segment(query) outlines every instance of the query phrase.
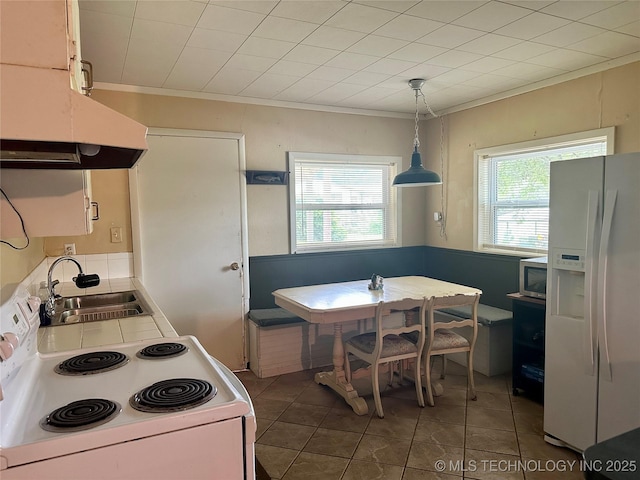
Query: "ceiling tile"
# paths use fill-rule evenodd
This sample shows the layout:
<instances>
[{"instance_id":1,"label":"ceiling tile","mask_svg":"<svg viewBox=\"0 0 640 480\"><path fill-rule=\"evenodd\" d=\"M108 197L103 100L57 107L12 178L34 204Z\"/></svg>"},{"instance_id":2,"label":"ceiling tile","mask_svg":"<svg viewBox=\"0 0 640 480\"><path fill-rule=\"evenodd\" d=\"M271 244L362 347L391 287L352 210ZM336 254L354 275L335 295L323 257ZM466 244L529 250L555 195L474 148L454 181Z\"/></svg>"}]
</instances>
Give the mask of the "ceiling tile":
<instances>
[{"instance_id":1,"label":"ceiling tile","mask_svg":"<svg viewBox=\"0 0 640 480\"><path fill-rule=\"evenodd\" d=\"M300 79L299 77L283 75L271 73L265 73L243 90L241 92L241 96L250 96L260 98L271 98L273 97Z\"/></svg>"},{"instance_id":2,"label":"ceiling tile","mask_svg":"<svg viewBox=\"0 0 640 480\"><path fill-rule=\"evenodd\" d=\"M302 41L303 44L339 50L344 50L363 38L365 34L358 32L325 26L320 26Z\"/></svg>"},{"instance_id":3,"label":"ceiling tile","mask_svg":"<svg viewBox=\"0 0 640 480\"><path fill-rule=\"evenodd\" d=\"M85 46L85 42L92 43L99 43L103 42L108 43L110 38L124 38L128 39L133 23L133 18L93 11L85 11L80 18L81 44L83 51Z\"/></svg>"},{"instance_id":4,"label":"ceiling tile","mask_svg":"<svg viewBox=\"0 0 640 480\"><path fill-rule=\"evenodd\" d=\"M535 12L495 31L494 33L522 39L530 39L564 26L568 24L570 20L562 19L557 17Z\"/></svg>"},{"instance_id":5,"label":"ceiling tile","mask_svg":"<svg viewBox=\"0 0 640 480\"><path fill-rule=\"evenodd\" d=\"M388 22L395 17L398 13L385 10L351 3L338 12L324 24L326 25L365 33L370 33Z\"/></svg>"},{"instance_id":6,"label":"ceiling tile","mask_svg":"<svg viewBox=\"0 0 640 480\"><path fill-rule=\"evenodd\" d=\"M409 42L372 35L368 35L347 49L350 52L383 57L407 45Z\"/></svg>"},{"instance_id":7,"label":"ceiling tile","mask_svg":"<svg viewBox=\"0 0 640 480\"><path fill-rule=\"evenodd\" d=\"M598 56L572 50L564 49L557 49L530 59L529 58L528 63L545 66L562 70L569 71L593 65L608 60L604 57Z\"/></svg>"},{"instance_id":8,"label":"ceiling tile","mask_svg":"<svg viewBox=\"0 0 640 480\"><path fill-rule=\"evenodd\" d=\"M229 52L215 51L208 49L189 47L185 47L168 77L163 86L165 88L196 91L202 90L218 71L227 61L231 55Z\"/></svg>"},{"instance_id":9,"label":"ceiling tile","mask_svg":"<svg viewBox=\"0 0 640 480\"><path fill-rule=\"evenodd\" d=\"M521 43L495 53L492 56L518 61L524 61L547 52L554 50L554 47L533 42L521 42Z\"/></svg>"},{"instance_id":10,"label":"ceiling tile","mask_svg":"<svg viewBox=\"0 0 640 480\"><path fill-rule=\"evenodd\" d=\"M506 67L513 64L514 62L509 60L492 57L485 57L464 65L464 69L474 72L489 73L494 72L499 69Z\"/></svg>"},{"instance_id":11,"label":"ceiling tile","mask_svg":"<svg viewBox=\"0 0 640 480\"><path fill-rule=\"evenodd\" d=\"M206 86L203 91L222 94L236 95L258 78L261 74L260 72L240 69L236 69L224 66Z\"/></svg>"},{"instance_id":12,"label":"ceiling tile","mask_svg":"<svg viewBox=\"0 0 640 480\"><path fill-rule=\"evenodd\" d=\"M540 10L549 5L558 1L556 0L502 0L503 2L515 5L521 7L530 9L535 11Z\"/></svg>"},{"instance_id":13,"label":"ceiling tile","mask_svg":"<svg viewBox=\"0 0 640 480\"><path fill-rule=\"evenodd\" d=\"M388 96L396 92L396 90L382 87L378 86L374 86L366 89L346 99L344 103L348 105L362 105L366 104L370 102L375 102Z\"/></svg>"},{"instance_id":14,"label":"ceiling tile","mask_svg":"<svg viewBox=\"0 0 640 480\"><path fill-rule=\"evenodd\" d=\"M471 79L479 76L481 74L479 72L475 72L459 69L451 70L436 76L431 79L429 83L448 85L457 84L462 83Z\"/></svg>"},{"instance_id":15,"label":"ceiling tile","mask_svg":"<svg viewBox=\"0 0 640 480\"><path fill-rule=\"evenodd\" d=\"M278 0L244 0L240 1L236 0L218 1L210 0L209 4L253 12L258 13L267 14L278 4Z\"/></svg>"},{"instance_id":16,"label":"ceiling tile","mask_svg":"<svg viewBox=\"0 0 640 480\"><path fill-rule=\"evenodd\" d=\"M454 24L465 27L479 29L487 32L491 32L523 17L532 13L530 10L512 5L492 1L487 3L467 14L453 21Z\"/></svg>"},{"instance_id":17,"label":"ceiling tile","mask_svg":"<svg viewBox=\"0 0 640 480\"><path fill-rule=\"evenodd\" d=\"M314 2L294 0L283 0L278 3L271 13L274 16L314 23L318 24L322 24L330 18L337 12L348 4L348 2L327 0L319 2Z\"/></svg>"},{"instance_id":18,"label":"ceiling tile","mask_svg":"<svg viewBox=\"0 0 640 480\"><path fill-rule=\"evenodd\" d=\"M606 9L615 4L609 0L575 0L573 1L557 1L546 7L541 10L542 12L571 20L578 20L586 17Z\"/></svg>"},{"instance_id":19,"label":"ceiling tile","mask_svg":"<svg viewBox=\"0 0 640 480\"><path fill-rule=\"evenodd\" d=\"M581 22L607 29L613 29L628 24L630 20L636 20L640 18L640 2L636 0L623 2L594 14L581 19Z\"/></svg>"},{"instance_id":20,"label":"ceiling tile","mask_svg":"<svg viewBox=\"0 0 640 480\"><path fill-rule=\"evenodd\" d=\"M248 37L245 35L201 28L195 28L191 34L187 42L187 46L199 48L204 48L229 52L235 52L243 43Z\"/></svg>"},{"instance_id":21,"label":"ceiling tile","mask_svg":"<svg viewBox=\"0 0 640 480\"><path fill-rule=\"evenodd\" d=\"M320 66L312 72L307 75L307 78L311 78L315 79L326 80L337 82L341 81L355 73L355 70L332 67L324 66Z\"/></svg>"},{"instance_id":22,"label":"ceiling tile","mask_svg":"<svg viewBox=\"0 0 640 480\"><path fill-rule=\"evenodd\" d=\"M252 35L254 36L284 41L299 42L309 35L313 31L317 28L317 25L311 23L269 16L256 28Z\"/></svg>"},{"instance_id":23,"label":"ceiling tile","mask_svg":"<svg viewBox=\"0 0 640 480\"><path fill-rule=\"evenodd\" d=\"M167 23L163 22L159 22L135 18L133 24L131 31L131 43L136 42L146 45L159 47L169 45L175 45L184 46L186 43L193 29L191 27ZM163 54L160 50L159 54Z\"/></svg>"},{"instance_id":24,"label":"ceiling tile","mask_svg":"<svg viewBox=\"0 0 640 480\"><path fill-rule=\"evenodd\" d=\"M535 38L534 40L539 43L561 47L592 37L604 32L604 30L597 27L576 22L573 22L568 25L562 27L550 32Z\"/></svg>"},{"instance_id":25,"label":"ceiling tile","mask_svg":"<svg viewBox=\"0 0 640 480\"><path fill-rule=\"evenodd\" d=\"M237 51L237 53L256 56L260 56L269 58L280 59L287 53L297 45L292 42L286 42L282 41L255 37L249 37Z\"/></svg>"},{"instance_id":26,"label":"ceiling tile","mask_svg":"<svg viewBox=\"0 0 640 480\"><path fill-rule=\"evenodd\" d=\"M418 43L412 43L388 55L389 58L422 63L433 57L445 52L447 49L440 47Z\"/></svg>"},{"instance_id":27,"label":"ceiling tile","mask_svg":"<svg viewBox=\"0 0 640 480\"><path fill-rule=\"evenodd\" d=\"M443 23L417 17L406 15L400 15L376 30L374 34L381 36L394 38L402 40L413 41L443 26Z\"/></svg>"},{"instance_id":28,"label":"ceiling tile","mask_svg":"<svg viewBox=\"0 0 640 480\"><path fill-rule=\"evenodd\" d=\"M426 63L438 66L442 66L452 68L456 68L481 58L483 56L472 53L455 50L450 50L427 61Z\"/></svg>"},{"instance_id":29,"label":"ceiling tile","mask_svg":"<svg viewBox=\"0 0 640 480\"><path fill-rule=\"evenodd\" d=\"M309 63L315 65L322 65L340 53L339 51L330 49L305 45L298 45L287 54L283 59L305 63Z\"/></svg>"},{"instance_id":30,"label":"ceiling tile","mask_svg":"<svg viewBox=\"0 0 640 480\"><path fill-rule=\"evenodd\" d=\"M179 0L167 0L160 2L148 2L142 1L136 3L135 17L144 19L190 26L195 26L206 7L205 4L192 1Z\"/></svg>"},{"instance_id":31,"label":"ceiling tile","mask_svg":"<svg viewBox=\"0 0 640 480\"><path fill-rule=\"evenodd\" d=\"M379 57L348 52L342 52L324 64L327 66L342 68L348 68L356 70L360 70L377 61Z\"/></svg>"},{"instance_id":32,"label":"ceiling tile","mask_svg":"<svg viewBox=\"0 0 640 480\"><path fill-rule=\"evenodd\" d=\"M614 32L608 31L601 34L570 45L567 48L595 55L598 55L609 58L615 58L637 52L640 46L640 39L627 35Z\"/></svg>"},{"instance_id":33,"label":"ceiling tile","mask_svg":"<svg viewBox=\"0 0 640 480\"><path fill-rule=\"evenodd\" d=\"M353 84L342 83L338 83L309 98L308 101L313 102L318 102L322 103L326 102L335 104L357 93L361 90L361 86Z\"/></svg>"},{"instance_id":34,"label":"ceiling tile","mask_svg":"<svg viewBox=\"0 0 640 480\"><path fill-rule=\"evenodd\" d=\"M416 66L416 62L409 62L402 60L397 60L389 58L384 58L370 65L362 70L369 72L379 73L392 75L396 75L408 69Z\"/></svg>"},{"instance_id":35,"label":"ceiling tile","mask_svg":"<svg viewBox=\"0 0 640 480\"><path fill-rule=\"evenodd\" d=\"M521 43L521 40L510 37L489 33L457 47L458 50L485 55L489 55L499 51Z\"/></svg>"},{"instance_id":36,"label":"ceiling tile","mask_svg":"<svg viewBox=\"0 0 640 480\"><path fill-rule=\"evenodd\" d=\"M405 78L407 81L412 78L419 78L430 79L451 70L449 67L433 65L426 62L401 72L401 76Z\"/></svg>"},{"instance_id":37,"label":"ceiling tile","mask_svg":"<svg viewBox=\"0 0 640 480\"><path fill-rule=\"evenodd\" d=\"M615 29L617 32L635 36L640 38L640 19Z\"/></svg>"},{"instance_id":38,"label":"ceiling tile","mask_svg":"<svg viewBox=\"0 0 640 480\"><path fill-rule=\"evenodd\" d=\"M215 5L207 5L197 24L198 27L224 31L233 33L249 35L262 21L265 17L264 15L252 12L240 10L233 8L228 8Z\"/></svg>"},{"instance_id":39,"label":"ceiling tile","mask_svg":"<svg viewBox=\"0 0 640 480\"><path fill-rule=\"evenodd\" d=\"M360 85L365 86L371 86L376 85L386 80L391 77L391 75L364 71L360 71L349 77L342 82Z\"/></svg>"},{"instance_id":40,"label":"ceiling tile","mask_svg":"<svg viewBox=\"0 0 640 480\"><path fill-rule=\"evenodd\" d=\"M297 62L286 60L280 60L272 66L268 71L268 73L272 73L292 76L303 77L305 76L317 68L317 66L312 64L306 63Z\"/></svg>"},{"instance_id":41,"label":"ceiling tile","mask_svg":"<svg viewBox=\"0 0 640 480\"><path fill-rule=\"evenodd\" d=\"M506 88L510 89L522 85L523 81L519 79L492 74L484 74L466 81L461 85L466 85L484 89L494 92Z\"/></svg>"},{"instance_id":42,"label":"ceiling tile","mask_svg":"<svg viewBox=\"0 0 640 480\"><path fill-rule=\"evenodd\" d=\"M330 81L315 79L303 78L277 95L275 98L287 101L303 101L334 85L336 83Z\"/></svg>"},{"instance_id":43,"label":"ceiling tile","mask_svg":"<svg viewBox=\"0 0 640 480\"><path fill-rule=\"evenodd\" d=\"M267 71L270 67L276 63L276 59L253 56L236 53L227 61L226 67L233 69L258 71L262 73Z\"/></svg>"},{"instance_id":44,"label":"ceiling tile","mask_svg":"<svg viewBox=\"0 0 640 480\"><path fill-rule=\"evenodd\" d=\"M136 9L136 3L128 0L79 0L79 9L84 10L105 13L115 15L130 17L132 18Z\"/></svg>"},{"instance_id":45,"label":"ceiling tile","mask_svg":"<svg viewBox=\"0 0 640 480\"><path fill-rule=\"evenodd\" d=\"M520 78L531 82L534 81L538 81L566 73L564 70L537 65L535 65L528 63L519 62L495 71L494 73L499 75L512 77L515 78Z\"/></svg>"},{"instance_id":46,"label":"ceiling tile","mask_svg":"<svg viewBox=\"0 0 640 480\"><path fill-rule=\"evenodd\" d=\"M147 38L140 38L138 39L132 39L129 43L122 76L122 81L126 84L160 87L162 86L176 62L184 46L164 40L162 43L155 42Z\"/></svg>"},{"instance_id":47,"label":"ceiling tile","mask_svg":"<svg viewBox=\"0 0 640 480\"><path fill-rule=\"evenodd\" d=\"M439 29L424 36L417 40L420 43L428 44L445 48L454 48L477 38L485 34L483 31L463 27L449 24Z\"/></svg>"},{"instance_id":48,"label":"ceiling tile","mask_svg":"<svg viewBox=\"0 0 640 480\"><path fill-rule=\"evenodd\" d=\"M412 15L447 23L451 22L480 7L486 2L476 0L466 1L451 1L432 0L428 1L423 1L408 10L406 13Z\"/></svg>"},{"instance_id":49,"label":"ceiling tile","mask_svg":"<svg viewBox=\"0 0 640 480\"><path fill-rule=\"evenodd\" d=\"M400 13L406 12L409 8L421 2L418 0L373 0L369 1L365 0L353 0L353 3L355 3L388 10Z\"/></svg>"}]
</instances>

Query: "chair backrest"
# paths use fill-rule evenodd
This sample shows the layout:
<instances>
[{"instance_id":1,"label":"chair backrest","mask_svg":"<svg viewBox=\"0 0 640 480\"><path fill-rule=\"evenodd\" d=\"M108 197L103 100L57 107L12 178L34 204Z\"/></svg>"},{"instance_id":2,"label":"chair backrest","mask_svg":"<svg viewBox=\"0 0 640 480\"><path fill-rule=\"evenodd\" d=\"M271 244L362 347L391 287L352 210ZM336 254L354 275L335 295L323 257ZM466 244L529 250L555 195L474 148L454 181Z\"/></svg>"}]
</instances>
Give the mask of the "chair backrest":
<instances>
[{"instance_id":1,"label":"chair backrest","mask_svg":"<svg viewBox=\"0 0 640 480\"><path fill-rule=\"evenodd\" d=\"M477 317L478 306L480 295L476 294L475 296L471 296L457 295L448 297L430 298L430 307L427 315L426 332L429 337L436 331L440 329L453 329L467 326L472 327L474 340L477 335L478 324ZM445 322L435 321L435 312L439 309L455 306L466 305L472 305L471 314L471 318L458 320L453 320Z\"/></svg>"},{"instance_id":2,"label":"chair backrest","mask_svg":"<svg viewBox=\"0 0 640 480\"><path fill-rule=\"evenodd\" d=\"M377 336L381 340L384 336L393 334L398 335L416 331L424 337L425 316L428 306L429 300L425 298L417 300L407 298L399 301L387 302L380 301L376 309L375 323ZM385 325L385 317L396 311L407 312L411 311L412 315L408 315L405 313L402 325L391 325L387 322ZM407 322L407 317L414 317L411 323Z\"/></svg>"}]
</instances>

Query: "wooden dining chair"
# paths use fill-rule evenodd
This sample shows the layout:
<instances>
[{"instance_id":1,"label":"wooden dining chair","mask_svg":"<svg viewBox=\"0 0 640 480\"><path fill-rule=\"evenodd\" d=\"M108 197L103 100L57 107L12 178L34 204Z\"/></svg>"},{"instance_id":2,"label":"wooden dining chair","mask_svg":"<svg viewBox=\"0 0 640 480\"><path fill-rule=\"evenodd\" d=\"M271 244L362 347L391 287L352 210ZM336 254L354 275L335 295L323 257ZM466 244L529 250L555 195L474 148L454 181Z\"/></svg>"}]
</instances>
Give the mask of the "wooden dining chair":
<instances>
[{"instance_id":1,"label":"wooden dining chair","mask_svg":"<svg viewBox=\"0 0 640 480\"><path fill-rule=\"evenodd\" d=\"M351 382L351 368L349 356L350 354L363 360L371 365L371 375L373 392L377 415L381 418L385 418L380 397L379 378L379 365L387 363L415 358L415 378L416 392L419 406L424 407L424 400L421 382L421 356L424 344L425 334L425 314L428 300L426 298L421 300L406 299L401 301L389 302L378 302L375 313L375 332L356 335L345 342L345 371L347 382ZM391 312L400 311L407 311L419 308L419 318L413 323L408 325L407 317L403 315L402 326L390 325L384 320ZM400 335L414 333L417 337L417 342L412 342ZM389 366L391 379L393 373L391 364Z\"/></svg>"},{"instance_id":2,"label":"wooden dining chair","mask_svg":"<svg viewBox=\"0 0 640 480\"><path fill-rule=\"evenodd\" d=\"M461 352L467 352L468 382L472 401L477 399L473 374L473 355L478 331L477 312L480 295L462 298L456 296L439 298L435 297L429 300L429 308L426 314L426 338L423 350L423 358L427 396L427 402L429 406L434 406L433 393L431 387L431 358L435 356L442 356L442 369L441 378L444 378L446 365L446 354ZM467 319L442 322L435 320L435 310L460 305L461 301L472 305L471 318ZM468 339L453 330L468 326L472 328L472 336Z\"/></svg>"}]
</instances>

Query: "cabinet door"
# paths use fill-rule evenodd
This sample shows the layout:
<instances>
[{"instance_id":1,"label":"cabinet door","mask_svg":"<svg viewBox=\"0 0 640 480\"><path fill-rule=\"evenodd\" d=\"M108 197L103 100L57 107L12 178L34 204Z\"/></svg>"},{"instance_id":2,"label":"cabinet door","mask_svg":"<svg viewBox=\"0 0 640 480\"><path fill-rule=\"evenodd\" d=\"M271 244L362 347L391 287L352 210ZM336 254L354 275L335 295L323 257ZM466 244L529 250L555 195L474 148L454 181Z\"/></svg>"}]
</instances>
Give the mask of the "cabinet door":
<instances>
[{"instance_id":1,"label":"cabinet door","mask_svg":"<svg viewBox=\"0 0 640 480\"><path fill-rule=\"evenodd\" d=\"M67 10L64 1L2 1L0 20L0 30L2 34L0 56L2 63L63 70L69 70L69 57L67 47Z\"/></svg>"},{"instance_id":2,"label":"cabinet door","mask_svg":"<svg viewBox=\"0 0 640 480\"><path fill-rule=\"evenodd\" d=\"M68 45L70 65L71 88L80 93L85 94L83 88L85 85L85 78L82 69L83 69L80 42L80 25L79 8L77 0L67 0L68 13L67 17L68 25Z\"/></svg>"},{"instance_id":3,"label":"cabinet door","mask_svg":"<svg viewBox=\"0 0 640 480\"><path fill-rule=\"evenodd\" d=\"M22 217L27 233L31 237L79 235L92 233L92 223L90 215L90 172L75 170L39 170L3 169L0 178L0 185ZM24 236L18 215L3 196L0 202L0 238L19 238Z\"/></svg>"}]
</instances>

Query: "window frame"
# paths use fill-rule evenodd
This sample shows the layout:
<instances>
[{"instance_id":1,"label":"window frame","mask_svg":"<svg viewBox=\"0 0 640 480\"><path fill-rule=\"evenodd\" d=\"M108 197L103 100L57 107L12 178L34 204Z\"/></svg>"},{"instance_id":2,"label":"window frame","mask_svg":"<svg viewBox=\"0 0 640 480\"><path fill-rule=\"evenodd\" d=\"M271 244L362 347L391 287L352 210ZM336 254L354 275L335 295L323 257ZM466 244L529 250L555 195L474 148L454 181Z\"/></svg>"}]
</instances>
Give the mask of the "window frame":
<instances>
[{"instance_id":1,"label":"window frame","mask_svg":"<svg viewBox=\"0 0 640 480\"><path fill-rule=\"evenodd\" d=\"M535 252L520 250L515 246L511 249L505 248L485 247L482 235L483 231L480 218L482 201L480 197L483 190L479 184L480 180L481 162L494 157L521 154L529 152L554 149L577 144L606 140L606 155L614 154L615 127L607 127L598 129L573 133L559 136L543 138L529 141L478 149L474 151L474 170L473 185L474 189L473 230L473 250L477 252L526 257L533 257L542 256L546 253L539 251Z\"/></svg>"},{"instance_id":2,"label":"window frame","mask_svg":"<svg viewBox=\"0 0 640 480\"><path fill-rule=\"evenodd\" d=\"M354 154L342 154L299 152L288 152L289 188L288 186L289 206L290 254L300 253L331 252L386 248L393 248L401 245L401 197L392 185L393 179L402 163L402 156L389 156ZM296 227L297 216L296 199L296 163L314 162L341 165L365 164L372 165L380 164L389 166L389 177L387 187L390 199L390 208L394 209L393 214L394 218L386 218L386 230L391 228L395 235L395 240L386 240L378 242L365 242L349 245L342 244L307 247L302 247L297 244Z\"/></svg>"}]
</instances>

